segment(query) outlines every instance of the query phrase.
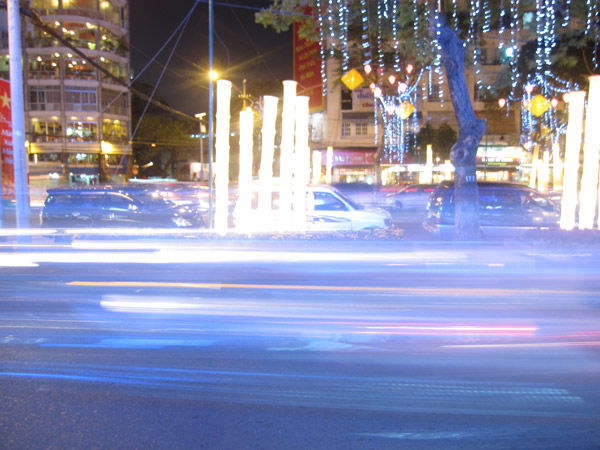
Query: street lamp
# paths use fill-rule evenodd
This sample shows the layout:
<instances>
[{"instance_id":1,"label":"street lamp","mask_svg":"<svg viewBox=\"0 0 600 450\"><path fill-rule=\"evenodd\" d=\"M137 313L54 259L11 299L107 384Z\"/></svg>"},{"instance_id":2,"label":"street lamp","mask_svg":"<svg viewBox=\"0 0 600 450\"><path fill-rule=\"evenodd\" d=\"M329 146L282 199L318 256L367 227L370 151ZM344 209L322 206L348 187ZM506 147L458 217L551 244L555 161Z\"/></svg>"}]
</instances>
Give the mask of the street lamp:
<instances>
[{"instance_id":1,"label":"street lamp","mask_svg":"<svg viewBox=\"0 0 600 450\"><path fill-rule=\"evenodd\" d=\"M195 116L199 121L199 129L200 151L200 163L199 180L202 181L203 177L204 160L203 153L203 134L205 130L204 120L203 120L207 113L203 112L195 115Z\"/></svg>"}]
</instances>

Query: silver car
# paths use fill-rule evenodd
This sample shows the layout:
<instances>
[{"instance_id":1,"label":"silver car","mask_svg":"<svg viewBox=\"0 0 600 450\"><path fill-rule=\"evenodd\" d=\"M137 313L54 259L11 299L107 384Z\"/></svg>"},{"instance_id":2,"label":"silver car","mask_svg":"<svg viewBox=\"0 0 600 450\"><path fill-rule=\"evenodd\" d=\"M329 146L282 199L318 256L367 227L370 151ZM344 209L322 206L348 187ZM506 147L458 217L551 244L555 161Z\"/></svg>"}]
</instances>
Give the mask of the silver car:
<instances>
[{"instance_id":1,"label":"silver car","mask_svg":"<svg viewBox=\"0 0 600 450\"><path fill-rule=\"evenodd\" d=\"M437 186L437 184L433 184L415 184L409 185L395 192L390 193L385 196L383 206L387 209L394 211L405 210L420 210L425 211L429 198Z\"/></svg>"}]
</instances>

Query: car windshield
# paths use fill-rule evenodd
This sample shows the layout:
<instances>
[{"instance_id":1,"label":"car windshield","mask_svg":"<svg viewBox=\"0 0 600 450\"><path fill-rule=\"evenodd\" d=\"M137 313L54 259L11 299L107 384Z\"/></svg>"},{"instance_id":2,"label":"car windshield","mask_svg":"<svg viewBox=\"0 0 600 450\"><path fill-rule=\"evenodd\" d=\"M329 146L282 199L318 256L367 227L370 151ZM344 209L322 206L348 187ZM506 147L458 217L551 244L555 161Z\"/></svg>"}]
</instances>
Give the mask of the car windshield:
<instances>
[{"instance_id":1,"label":"car windshield","mask_svg":"<svg viewBox=\"0 0 600 450\"><path fill-rule=\"evenodd\" d=\"M338 190L336 190L336 194L350 205L353 209L358 210L364 209L364 206L351 199L350 197L344 194Z\"/></svg>"}]
</instances>

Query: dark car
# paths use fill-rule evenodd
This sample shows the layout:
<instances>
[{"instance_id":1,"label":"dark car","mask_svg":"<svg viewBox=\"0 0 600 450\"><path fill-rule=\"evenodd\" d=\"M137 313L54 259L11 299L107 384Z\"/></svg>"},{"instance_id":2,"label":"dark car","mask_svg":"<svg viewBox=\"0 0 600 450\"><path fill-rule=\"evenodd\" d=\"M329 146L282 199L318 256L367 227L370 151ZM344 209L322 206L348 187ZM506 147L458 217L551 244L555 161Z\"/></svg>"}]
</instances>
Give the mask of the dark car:
<instances>
[{"instance_id":1,"label":"dark car","mask_svg":"<svg viewBox=\"0 0 600 450\"><path fill-rule=\"evenodd\" d=\"M129 227L174 228L196 228L205 226L200 211L188 206L178 205L167 199L154 190L140 187L133 188L103 187L93 187L91 188L55 188L47 190L47 197L41 212L41 226L45 228Z\"/></svg>"},{"instance_id":2,"label":"dark car","mask_svg":"<svg viewBox=\"0 0 600 450\"><path fill-rule=\"evenodd\" d=\"M559 206L542 193L526 186L513 183L499 182L479 182L479 214L482 238L496 239L522 237L526 232L538 229L558 227L560 216ZM454 235L454 183L450 181L444 181L433 191L427 206L427 215L423 225L426 229L442 239L452 239Z\"/></svg>"}]
</instances>

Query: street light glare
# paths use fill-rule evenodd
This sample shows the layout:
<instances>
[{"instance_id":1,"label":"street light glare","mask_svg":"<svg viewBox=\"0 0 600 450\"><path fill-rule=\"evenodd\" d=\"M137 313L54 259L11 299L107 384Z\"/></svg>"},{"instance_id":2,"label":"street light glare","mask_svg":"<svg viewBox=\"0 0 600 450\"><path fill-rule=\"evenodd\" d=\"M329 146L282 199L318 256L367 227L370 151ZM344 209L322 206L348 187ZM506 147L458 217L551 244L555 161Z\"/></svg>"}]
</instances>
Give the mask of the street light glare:
<instances>
[{"instance_id":1,"label":"street light glare","mask_svg":"<svg viewBox=\"0 0 600 450\"><path fill-rule=\"evenodd\" d=\"M212 80L217 80L219 78L219 74L216 71L212 70L209 73L209 78Z\"/></svg>"}]
</instances>

